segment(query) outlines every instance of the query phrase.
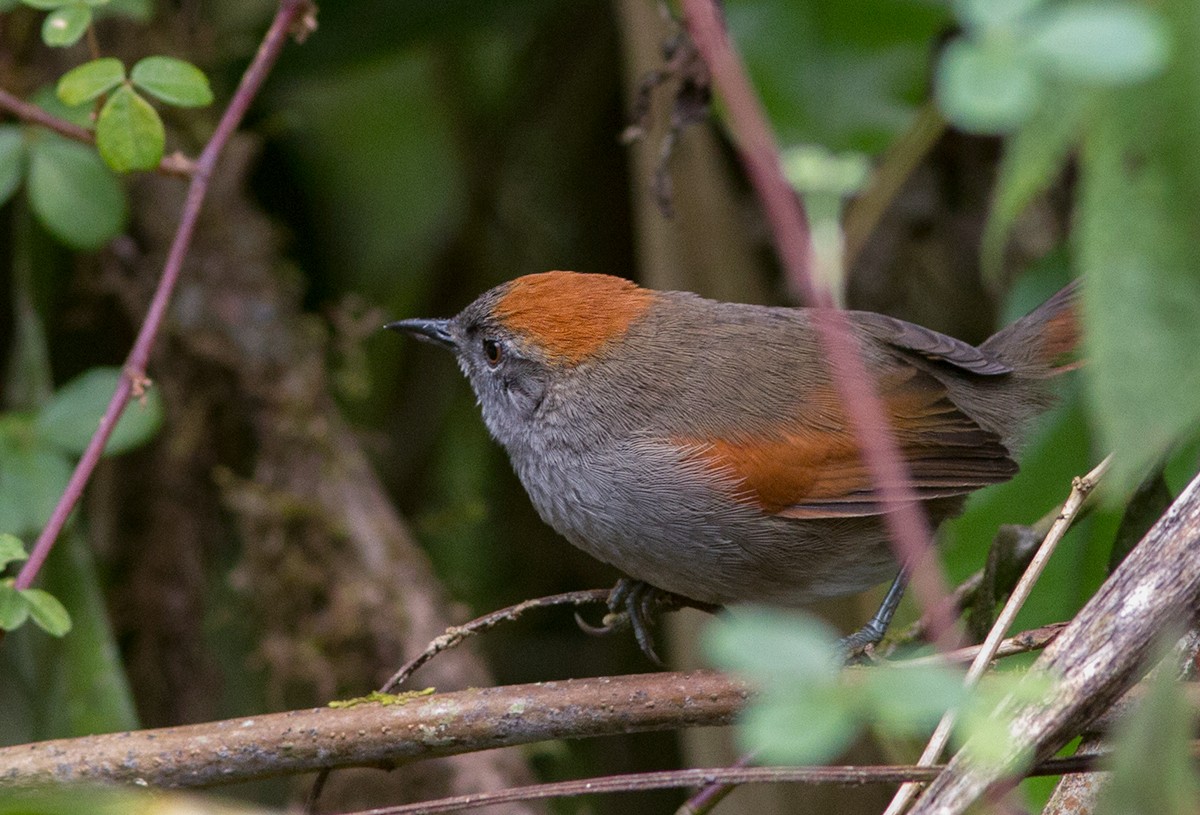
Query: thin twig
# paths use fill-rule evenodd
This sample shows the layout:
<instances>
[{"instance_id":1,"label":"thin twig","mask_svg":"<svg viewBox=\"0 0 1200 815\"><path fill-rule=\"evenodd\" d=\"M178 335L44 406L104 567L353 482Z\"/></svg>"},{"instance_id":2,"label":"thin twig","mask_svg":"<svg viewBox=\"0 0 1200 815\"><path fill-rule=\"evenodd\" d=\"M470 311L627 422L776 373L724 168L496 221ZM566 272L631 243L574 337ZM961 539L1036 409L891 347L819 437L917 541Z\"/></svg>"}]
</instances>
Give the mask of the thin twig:
<instances>
[{"instance_id":1,"label":"thin twig","mask_svg":"<svg viewBox=\"0 0 1200 815\"><path fill-rule=\"evenodd\" d=\"M45 127L67 138L89 145L95 145L95 135L85 128L51 114L36 105L25 101L0 87L0 109L6 110L21 120ZM162 174L188 178L193 174L195 166L191 160L177 152L163 157L156 171Z\"/></svg>"},{"instance_id":2,"label":"thin twig","mask_svg":"<svg viewBox=\"0 0 1200 815\"><path fill-rule=\"evenodd\" d=\"M1009 598L969 668L964 682L969 688L977 684L999 649L1002 639L1026 600L1054 550L1064 536L1090 494L1109 467L1112 459L1110 455L1083 477L1074 479L1071 492L1060 513ZM952 709L944 715L918 761L920 766L928 766L937 761L948 740L955 723L955 714ZM921 786L916 783L907 783L899 788L883 815L900 815L917 795Z\"/></svg>"},{"instance_id":3,"label":"thin twig","mask_svg":"<svg viewBox=\"0 0 1200 815\"><path fill-rule=\"evenodd\" d=\"M929 523L916 499L906 468L888 428L888 423L844 314L833 306L831 294L815 285L812 272L813 260L809 228L801 203L783 173L778 148L761 105L727 33L721 14L714 0L683 0L682 5L688 30L726 104L729 125L748 174L772 228L780 258L792 286L813 309L814 326L831 369L834 382L885 511L882 516L899 561L909 569L915 598L934 622L930 633L944 651L957 645L947 583L932 552Z\"/></svg>"},{"instance_id":4,"label":"thin twig","mask_svg":"<svg viewBox=\"0 0 1200 815\"><path fill-rule=\"evenodd\" d=\"M484 632L503 622L515 621L527 611L564 605L578 606L606 602L610 589L592 589L565 593L532 599L491 612L462 625L448 628L445 633L429 643L425 650L402 667L379 689L381 693L391 692L406 681L417 670L437 655L458 645L471 636Z\"/></svg>"},{"instance_id":5,"label":"thin twig","mask_svg":"<svg viewBox=\"0 0 1200 815\"><path fill-rule=\"evenodd\" d=\"M457 646L470 637L488 630L503 622L514 621L528 610L565 605L583 605L606 601L610 593L607 588L572 592L532 599L491 612L462 625L448 628L444 634L431 641L424 651L404 665L380 687L379 693L389 693L409 679L412 674L436 656ZM310 787L304 805L303 812L313 814L333 769L327 765L319 770Z\"/></svg>"},{"instance_id":6,"label":"thin twig","mask_svg":"<svg viewBox=\"0 0 1200 815\"><path fill-rule=\"evenodd\" d=\"M993 655L992 659L1010 656L1042 649L1049 645L1069 624L1068 622L1056 622L1022 632L1002 641ZM946 662L957 663L974 661L983 650L984 645L973 645L938 654L888 663L900 666L920 665L933 663L942 664Z\"/></svg>"},{"instance_id":7,"label":"thin twig","mask_svg":"<svg viewBox=\"0 0 1200 815\"><path fill-rule=\"evenodd\" d=\"M123 368L124 372L98 426L74 471L48 522L41 532L14 585L18 589L26 589L32 584L83 491L114 428L135 390L146 382L146 366L183 267L216 163L283 48L289 34L299 21L310 19L315 6L309 0L280 0L277 12L261 44L210 139L196 161L177 229L162 274L145 319Z\"/></svg>"},{"instance_id":8,"label":"thin twig","mask_svg":"<svg viewBox=\"0 0 1200 815\"><path fill-rule=\"evenodd\" d=\"M493 792L469 794L430 801L354 812L349 815L431 815L515 802L603 793L628 792L683 788L714 784L777 783L800 783L851 786L870 784L891 784L914 780L930 780L941 770L941 766L898 765L864 766L768 767L722 767L638 773L532 785ZM1029 776L1049 776L1093 771L1108 755L1100 754L1050 759L1030 769Z\"/></svg>"}]
</instances>

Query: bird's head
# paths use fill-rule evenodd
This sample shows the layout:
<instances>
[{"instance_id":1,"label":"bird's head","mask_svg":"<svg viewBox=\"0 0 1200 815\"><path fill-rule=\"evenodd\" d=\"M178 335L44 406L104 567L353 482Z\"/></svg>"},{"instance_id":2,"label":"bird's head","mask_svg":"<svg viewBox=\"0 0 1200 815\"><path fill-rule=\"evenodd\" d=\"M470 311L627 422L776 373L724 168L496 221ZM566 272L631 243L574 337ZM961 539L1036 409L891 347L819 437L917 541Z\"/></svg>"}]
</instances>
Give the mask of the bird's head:
<instances>
[{"instance_id":1,"label":"bird's head","mask_svg":"<svg viewBox=\"0 0 1200 815\"><path fill-rule=\"evenodd\" d=\"M535 420L544 400L556 384L568 379L588 363L617 351L630 326L648 310L657 293L620 278L604 275L555 271L524 276L487 291L452 319L405 319L385 326L452 350L478 397L487 424L499 441L507 444L517 430Z\"/></svg>"}]
</instances>

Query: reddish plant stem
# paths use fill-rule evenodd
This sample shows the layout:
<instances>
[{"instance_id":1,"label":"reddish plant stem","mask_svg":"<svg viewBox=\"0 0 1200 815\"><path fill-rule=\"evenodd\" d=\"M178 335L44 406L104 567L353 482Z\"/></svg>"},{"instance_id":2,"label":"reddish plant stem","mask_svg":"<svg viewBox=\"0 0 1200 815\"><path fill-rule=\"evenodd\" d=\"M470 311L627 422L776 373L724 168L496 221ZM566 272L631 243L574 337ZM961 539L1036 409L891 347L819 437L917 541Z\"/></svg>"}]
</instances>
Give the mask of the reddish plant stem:
<instances>
[{"instance_id":1,"label":"reddish plant stem","mask_svg":"<svg viewBox=\"0 0 1200 815\"><path fill-rule=\"evenodd\" d=\"M223 149L238 126L247 109L282 50L289 32L313 7L310 0L280 0L279 8L261 44L210 139L195 164L177 229L162 274L145 319L123 368L123 374L99 424L58 502L15 581L17 590L30 587L78 501L117 422L135 391L140 392L147 382L145 371L149 356L162 325L192 240L212 173Z\"/></svg>"},{"instance_id":2,"label":"reddish plant stem","mask_svg":"<svg viewBox=\"0 0 1200 815\"><path fill-rule=\"evenodd\" d=\"M742 63L731 42L715 0L681 0L687 29L726 105L730 130L773 232L779 256L793 289L814 309L814 324L847 414L883 505L890 509L882 515L898 560L908 568L913 592L929 620L931 634L941 649L950 649L958 643L948 585L932 552L930 527L913 491L908 473L888 426L886 416L844 315L834 304L829 292L815 285L809 227L799 199L784 175L775 139Z\"/></svg>"},{"instance_id":3,"label":"reddish plant stem","mask_svg":"<svg viewBox=\"0 0 1200 815\"><path fill-rule=\"evenodd\" d=\"M68 138L90 144L94 142L93 134L85 128L54 116L36 105L25 101L5 90L0 87L0 108L5 109L20 119L43 126Z\"/></svg>"},{"instance_id":4,"label":"reddish plant stem","mask_svg":"<svg viewBox=\"0 0 1200 815\"><path fill-rule=\"evenodd\" d=\"M63 119L54 116L36 105L25 101L0 87L0 110L6 110L21 120L40 125L70 139L91 145L95 143L95 135L85 128ZM177 153L162 158L157 169L159 173L187 178L191 176L194 170L194 162Z\"/></svg>"},{"instance_id":5,"label":"reddish plant stem","mask_svg":"<svg viewBox=\"0 0 1200 815\"><path fill-rule=\"evenodd\" d=\"M350 815L431 815L435 813L456 812L508 803L591 794L685 788L716 783L731 784L758 783L799 783L856 786L868 784L893 784L903 781L928 780L943 768L911 765L881 765L874 766L762 767L731 767L659 771L538 784L494 792L470 794L437 800L355 812ZM1107 755L1091 755L1048 759L1028 771L1030 776L1062 775L1092 771Z\"/></svg>"}]
</instances>

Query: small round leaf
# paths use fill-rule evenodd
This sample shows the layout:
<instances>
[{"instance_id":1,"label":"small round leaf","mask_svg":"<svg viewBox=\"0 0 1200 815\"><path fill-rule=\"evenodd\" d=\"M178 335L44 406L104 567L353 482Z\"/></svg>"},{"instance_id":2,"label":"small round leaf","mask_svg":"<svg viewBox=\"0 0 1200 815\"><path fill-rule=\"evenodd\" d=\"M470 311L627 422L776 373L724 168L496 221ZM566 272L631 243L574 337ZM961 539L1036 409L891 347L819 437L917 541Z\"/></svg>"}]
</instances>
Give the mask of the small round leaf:
<instances>
[{"instance_id":1,"label":"small round leaf","mask_svg":"<svg viewBox=\"0 0 1200 815\"><path fill-rule=\"evenodd\" d=\"M151 56L140 60L131 70L130 79L137 86L166 103L182 107L195 107L211 104L213 97L207 77L201 70L189 62L166 56Z\"/></svg>"},{"instance_id":2,"label":"small round leaf","mask_svg":"<svg viewBox=\"0 0 1200 815\"><path fill-rule=\"evenodd\" d=\"M1131 84L1153 77L1165 67L1169 52L1168 36L1162 18L1148 7L1103 3L1058 5L1046 11L1032 28L1027 43L1032 52L1047 68L1063 78L1102 84Z\"/></svg>"},{"instance_id":3,"label":"small round leaf","mask_svg":"<svg viewBox=\"0 0 1200 815\"><path fill-rule=\"evenodd\" d=\"M948 44L937 67L936 94L940 107L949 120L967 132L996 134L1010 131L1026 120L1039 100L1042 90L1040 78L1015 47L1011 47L1006 41L976 43L959 39Z\"/></svg>"},{"instance_id":4,"label":"small round leaf","mask_svg":"<svg viewBox=\"0 0 1200 815\"><path fill-rule=\"evenodd\" d=\"M160 163L165 147L165 133L163 124L157 113L149 103L126 84L112 93L101 110L96 127L97 149L107 165L117 172L153 169Z\"/></svg>"},{"instance_id":5,"label":"small round leaf","mask_svg":"<svg viewBox=\"0 0 1200 815\"><path fill-rule=\"evenodd\" d=\"M25 622L29 613L29 605L13 586L11 580L0 581L0 630L10 631L15 629Z\"/></svg>"},{"instance_id":6,"label":"small round leaf","mask_svg":"<svg viewBox=\"0 0 1200 815\"><path fill-rule=\"evenodd\" d=\"M91 9L84 2L75 2L52 11L45 19L42 28L42 39L46 45L54 47L65 47L73 45L82 37L93 19Z\"/></svg>"},{"instance_id":7,"label":"small round leaf","mask_svg":"<svg viewBox=\"0 0 1200 815\"><path fill-rule=\"evenodd\" d=\"M118 86L125 78L124 64L116 58L107 57L90 61L73 69L62 76L57 85L57 95L62 102L72 107L91 101Z\"/></svg>"},{"instance_id":8,"label":"small round leaf","mask_svg":"<svg viewBox=\"0 0 1200 815\"><path fill-rule=\"evenodd\" d=\"M70 122L86 129L90 129L94 126L93 105L85 103L77 106L68 106L58 97L54 86L43 86L31 95L29 101L41 108L48 113L52 115Z\"/></svg>"},{"instance_id":9,"label":"small round leaf","mask_svg":"<svg viewBox=\"0 0 1200 815\"><path fill-rule=\"evenodd\" d=\"M897 667L865 671L859 686L859 696L867 710L866 718L882 731L894 737L918 735L934 726L947 710L962 703L967 696L963 672L949 665L931 665L919 667Z\"/></svg>"},{"instance_id":10,"label":"small round leaf","mask_svg":"<svg viewBox=\"0 0 1200 815\"><path fill-rule=\"evenodd\" d=\"M39 411L35 420L35 432L39 438L63 451L77 455L81 454L95 432L122 375L120 368L102 367L89 370L64 385ZM127 406L105 447L105 454L118 454L139 446L153 436L162 421L162 405L158 390L146 391L144 399L135 400Z\"/></svg>"},{"instance_id":11,"label":"small round leaf","mask_svg":"<svg viewBox=\"0 0 1200 815\"><path fill-rule=\"evenodd\" d=\"M758 696L743 715L739 735L746 749L758 754L757 758L766 763L798 765L826 763L846 750L861 729L852 699L834 687L811 688L800 685L791 685L786 687L773 687Z\"/></svg>"},{"instance_id":12,"label":"small round leaf","mask_svg":"<svg viewBox=\"0 0 1200 815\"><path fill-rule=\"evenodd\" d=\"M13 125L0 125L0 205L4 204L11 196L19 184L24 170L25 158L24 140L20 127Z\"/></svg>"},{"instance_id":13,"label":"small round leaf","mask_svg":"<svg viewBox=\"0 0 1200 815\"><path fill-rule=\"evenodd\" d=\"M71 467L63 453L41 444L30 444L23 440L14 440L0 446L0 529L19 534L35 532L45 524L66 487L71 474Z\"/></svg>"},{"instance_id":14,"label":"small round leaf","mask_svg":"<svg viewBox=\"0 0 1200 815\"><path fill-rule=\"evenodd\" d=\"M25 560L27 557L23 543L17 536L9 533L0 533L0 569L12 562Z\"/></svg>"},{"instance_id":15,"label":"small round leaf","mask_svg":"<svg viewBox=\"0 0 1200 815\"><path fill-rule=\"evenodd\" d=\"M828 626L813 616L763 607L748 607L714 621L705 631L704 650L718 667L745 675L757 682L766 683L785 681L825 686L835 683L840 673L842 658L835 645L835 634Z\"/></svg>"},{"instance_id":16,"label":"small round leaf","mask_svg":"<svg viewBox=\"0 0 1200 815\"><path fill-rule=\"evenodd\" d=\"M30 201L37 217L56 237L74 248L86 250L98 248L119 233L125 222L126 206L124 195L117 181L92 148L52 135L47 135L30 145L30 166L28 180Z\"/></svg>"},{"instance_id":17,"label":"small round leaf","mask_svg":"<svg viewBox=\"0 0 1200 815\"><path fill-rule=\"evenodd\" d=\"M29 615L38 626L53 636L61 637L69 632L72 626L70 616L60 601L48 592L38 589L31 588L20 591L20 595L27 605Z\"/></svg>"}]
</instances>

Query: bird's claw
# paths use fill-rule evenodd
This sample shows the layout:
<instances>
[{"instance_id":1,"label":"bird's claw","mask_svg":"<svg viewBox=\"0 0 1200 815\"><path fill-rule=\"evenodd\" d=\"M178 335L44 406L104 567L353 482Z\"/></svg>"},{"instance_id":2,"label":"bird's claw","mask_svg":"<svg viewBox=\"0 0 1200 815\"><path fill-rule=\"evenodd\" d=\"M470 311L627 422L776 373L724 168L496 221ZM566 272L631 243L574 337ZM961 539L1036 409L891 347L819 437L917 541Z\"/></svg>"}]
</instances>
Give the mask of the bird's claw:
<instances>
[{"instance_id":1,"label":"bird's claw","mask_svg":"<svg viewBox=\"0 0 1200 815\"><path fill-rule=\"evenodd\" d=\"M660 667L666 667L655 651L651 631L657 612L675 610L689 606L713 614L720 608L715 604L696 601L656 587L643 581L622 577L610 592L606 602L608 611L598 627L586 622L576 612L576 622L585 633L598 636L605 635L631 628L640 650L652 662Z\"/></svg>"},{"instance_id":2,"label":"bird's claw","mask_svg":"<svg viewBox=\"0 0 1200 815\"><path fill-rule=\"evenodd\" d=\"M653 624L654 613L659 607L668 605L672 595L642 581L621 578L609 594L606 604L609 611L598 626L587 622L576 612L576 621L580 628L589 635L600 636L631 628L640 650L655 664L663 668L663 663L655 651L650 628Z\"/></svg>"}]
</instances>

